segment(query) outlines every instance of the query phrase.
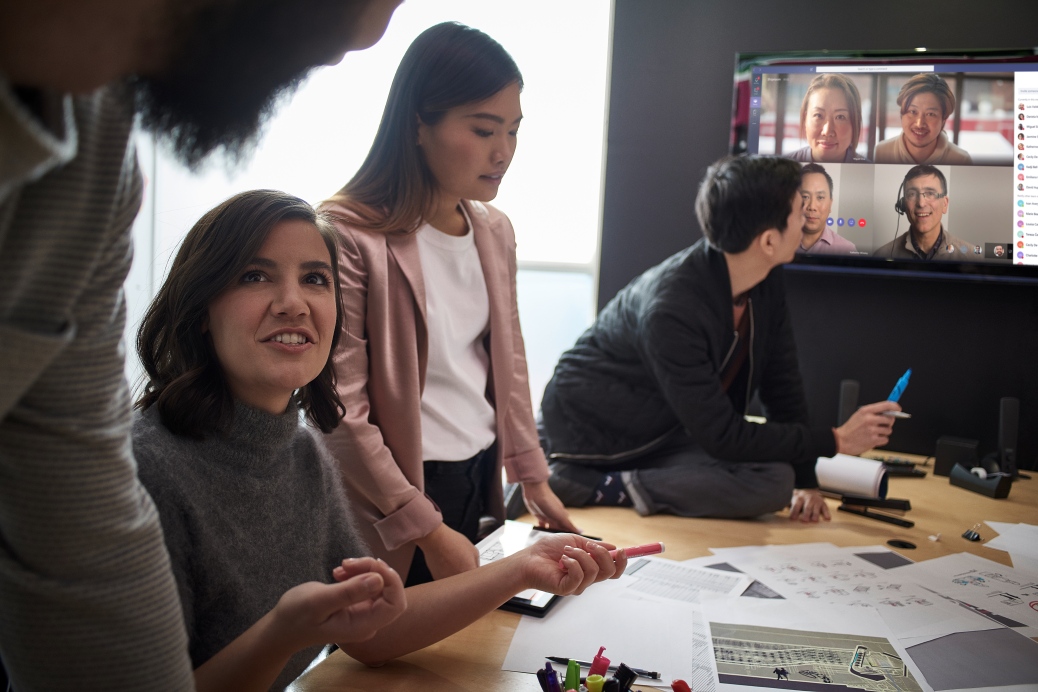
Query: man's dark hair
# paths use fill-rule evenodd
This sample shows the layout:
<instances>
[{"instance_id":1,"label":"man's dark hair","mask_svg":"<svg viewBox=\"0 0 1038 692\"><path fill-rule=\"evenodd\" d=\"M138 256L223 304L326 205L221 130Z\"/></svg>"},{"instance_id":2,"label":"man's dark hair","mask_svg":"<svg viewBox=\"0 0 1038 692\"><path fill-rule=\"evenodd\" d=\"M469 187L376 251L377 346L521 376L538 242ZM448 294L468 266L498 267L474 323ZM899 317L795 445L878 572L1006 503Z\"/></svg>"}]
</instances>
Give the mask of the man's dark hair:
<instances>
[{"instance_id":1,"label":"man's dark hair","mask_svg":"<svg viewBox=\"0 0 1038 692\"><path fill-rule=\"evenodd\" d=\"M932 175L936 176L940 182L942 195L946 196L948 192L947 187L947 180L943 173L937 168L931 165L924 164L915 166L907 172L903 182L905 186L912 180L921 177Z\"/></svg>"},{"instance_id":2,"label":"man's dark hair","mask_svg":"<svg viewBox=\"0 0 1038 692\"><path fill-rule=\"evenodd\" d=\"M292 93L315 66L321 65L343 49L358 18L369 3L365 0L233 0L217 3L175 3L167 20L173 28L175 51L168 67L160 74L139 75L128 81L129 94L142 118L143 127L171 145L179 160L194 169L214 151L221 148L233 163L250 153L264 124L279 103Z\"/></svg>"},{"instance_id":3,"label":"man's dark hair","mask_svg":"<svg viewBox=\"0 0 1038 692\"><path fill-rule=\"evenodd\" d=\"M825 177L830 191L830 197L832 197L834 193L834 185L831 177L824 168L824 167L819 164L811 162L804 165L801 171L801 178L810 173L820 173Z\"/></svg>"},{"instance_id":4,"label":"man's dark hair","mask_svg":"<svg viewBox=\"0 0 1038 692\"><path fill-rule=\"evenodd\" d=\"M767 229L774 228L784 232L799 190L801 177L800 165L793 160L775 157L744 156L723 158L710 166L700 186L695 204L696 214L705 236L713 246L725 252L736 254L746 250L754 239Z\"/></svg>"},{"instance_id":5,"label":"man's dark hair","mask_svg":"<svg viewBox=\"0 0 1038 692\"><path fill-rule=\"evenodd\" d=\"M259 252L273 228L282 221L297 219L312 224L322 236L330 256L337 315L328 362L316 378L295 392L295 400L315 427L326 433L335 428L346 411L337 393L333 359L344 321L338 267L338 233L331 221L300 199L279 191L257 190L238 194L206 213L188 233L175 258L167 278L145 314L137 336L137 351L147 376L147 384L135 407L145 410L155 404L164 425L174 434L199 439L222 430L233 421L234 400L219 363L210 332L203 330L211 302L235 281Z\"/></svg>"}]
</instances>

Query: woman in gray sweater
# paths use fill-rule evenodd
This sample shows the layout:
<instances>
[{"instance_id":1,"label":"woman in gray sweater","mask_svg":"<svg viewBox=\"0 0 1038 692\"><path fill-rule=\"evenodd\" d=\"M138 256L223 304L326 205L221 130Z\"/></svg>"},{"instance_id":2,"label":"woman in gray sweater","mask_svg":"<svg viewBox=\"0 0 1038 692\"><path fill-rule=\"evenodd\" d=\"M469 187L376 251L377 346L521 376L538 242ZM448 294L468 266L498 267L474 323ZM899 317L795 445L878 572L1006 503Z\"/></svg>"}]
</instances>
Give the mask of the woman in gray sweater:
<instances>
[{"instance_id":1,"label":"woman in gray sweater","mask_svg":"<svg viewBox=\"0 0 1038 692\"><path fill-rule=\"evenodd\" d=\"M140 477L158 508L181 600L198 689L281 690L303 671L324 644L334 642L355 658L372 665L426 646L468 625L522 590L533 588L561 594L580 593L592 583L622 574L627 559L622 551L610 558L610 546L570 535L549 536L516 555L472 571L405 590L399 574L371 557L354 529L337 466L324 447L320 433L335 428L349 403L338 400L331 360L342 326L335 229L303 201L276 191L253 191L234 196L205 215L187 235L167 278L145 316L138 337L138 351L149 379L137 406L133 437Z\"/></svg>"}]
</instances>

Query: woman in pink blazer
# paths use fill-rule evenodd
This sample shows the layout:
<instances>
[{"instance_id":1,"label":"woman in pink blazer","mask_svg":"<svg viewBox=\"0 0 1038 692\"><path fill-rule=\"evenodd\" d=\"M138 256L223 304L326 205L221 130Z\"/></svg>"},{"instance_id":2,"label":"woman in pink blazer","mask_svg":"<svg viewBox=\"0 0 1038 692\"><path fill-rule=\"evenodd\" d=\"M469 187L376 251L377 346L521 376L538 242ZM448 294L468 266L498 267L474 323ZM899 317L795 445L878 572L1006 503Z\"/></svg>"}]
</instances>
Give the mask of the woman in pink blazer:
<instances>
[{"instance_id":1,"label":"woman in pink blazer","mask_svg":"<svg viewBox=\"0 0 1038 692\"><path fill-rule=\"evenodd\" d=\"M368 157L352 180L322 208L336 218L342 241L340 268L345 308L345 332L336 359L339 393L347 414L327 442L343 470L343 477L369 547L414 584L449 576L479 566L474 544L481 514L504 520L501 467L511 482L521 482L526 505L542 525L577 532L563 506L546 484L549 473L534 424L523 341L517 316L515 236L507 216L483 203L494 199L516 148L522 78L513 60L499 44L479 30L447 22L424 31L408 49L395 76L383 117Z\"/></svg>"}]
</instances>

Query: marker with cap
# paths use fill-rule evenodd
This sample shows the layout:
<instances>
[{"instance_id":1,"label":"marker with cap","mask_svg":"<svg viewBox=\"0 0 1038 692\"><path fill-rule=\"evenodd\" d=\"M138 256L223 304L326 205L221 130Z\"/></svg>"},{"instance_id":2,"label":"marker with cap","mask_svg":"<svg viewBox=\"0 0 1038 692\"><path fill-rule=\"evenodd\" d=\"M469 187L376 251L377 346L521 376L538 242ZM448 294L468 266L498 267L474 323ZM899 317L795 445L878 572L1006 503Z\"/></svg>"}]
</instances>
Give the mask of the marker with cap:
<instances>
[{"instance_id":1,"label":"marker with cap","mask_svg":"<svg viewBox=\"0 0 1038 692\"><path fill-rule=\"evenodd\" d=\"M638 557L663 553L665 549L663 542L658 542L623 549L628 558ZM614 549L609 551L610 556L615 560L619 549ZM559 567L565 570L566 567L560 558Z\"/></svg>"},{"instance_id":2,"label":"marker with cap","mask_svg":"<svg viewBox=\"0 0 1038 692\"><path fill-rule=\"evenodd\" d=\"M908 385L912 370L910 367L901 378L897 382L887 400L894 402L898 402ZM910 414L894 411L886 411L881 414L898 418L910 418Z\"/></svg>"}]
</instances>

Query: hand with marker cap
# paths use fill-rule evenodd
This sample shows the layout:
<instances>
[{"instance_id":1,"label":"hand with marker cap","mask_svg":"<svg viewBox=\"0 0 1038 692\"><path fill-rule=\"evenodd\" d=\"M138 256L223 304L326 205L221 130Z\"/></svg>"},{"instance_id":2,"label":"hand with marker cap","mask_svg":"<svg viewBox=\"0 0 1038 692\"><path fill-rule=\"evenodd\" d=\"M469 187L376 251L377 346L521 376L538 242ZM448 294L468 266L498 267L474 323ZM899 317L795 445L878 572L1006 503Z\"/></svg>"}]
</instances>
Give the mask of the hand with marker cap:
<instances>
[{"instance_id":1,"label":"hand with marker cap","mask_svg":"<svg viewBox=\"0 0 1038 692\"><path fill-rule=\"evenodd\" d=\"M580 594L593 583L620 576L626 568L627 558L623 550L616 551L615 558L609 552L616 549L614 545L569 534L558 534L543 538L528 548L512 556L522 561L520 567L526 587L561 595Z\"/></svg>"}]
</instances>

